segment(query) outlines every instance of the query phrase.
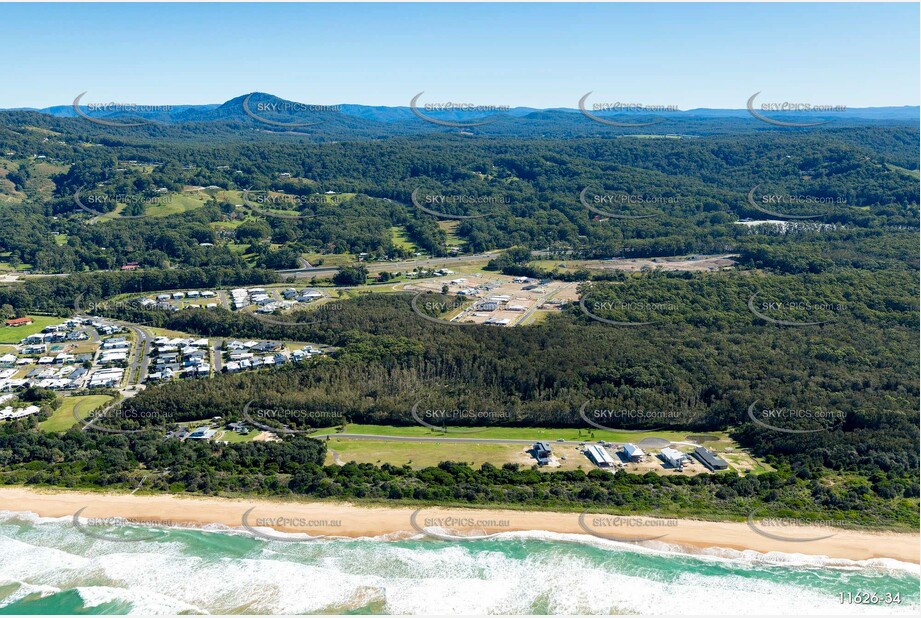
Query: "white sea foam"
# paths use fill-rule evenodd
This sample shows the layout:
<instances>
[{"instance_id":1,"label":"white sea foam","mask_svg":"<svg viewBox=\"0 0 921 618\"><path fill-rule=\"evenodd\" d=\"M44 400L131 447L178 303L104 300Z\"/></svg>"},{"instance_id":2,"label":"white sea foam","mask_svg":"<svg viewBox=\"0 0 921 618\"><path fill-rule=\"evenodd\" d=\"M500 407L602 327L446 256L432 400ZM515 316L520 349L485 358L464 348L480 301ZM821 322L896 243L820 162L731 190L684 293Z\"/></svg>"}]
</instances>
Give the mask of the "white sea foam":
<instances>
[{"instance_id":1,"label":"white sea foam","mask_svg":"<svg viewBox=\"0 0 921 618\"><path fill-rule=\"evenodd\" d=\"M121 603L130 604L129 614L146 615L174 614L183 613L203 614L207 612L191 604L179 601L164 594L148 590L119 588L107 586L89 586L75 588L86 608L93 608L108 603Z\"/></svg>"},{"instance_id":2,"label":"white sea foam","mask_svg":"<svg viewBox=\"0 0 921 618\"><path fill-rule=\"evenodd\" d=\"M35 585L21 582L15 590L2 599L0 599L0 608L4 607L30 596L46 597L61 591L57 587L45 585Z\"/></svg>"},{"instance_id":3,"label":"white sea foam","mask_svg":"<svg viewBox=\"0 0 921 618\"><path fill-rule=\"evenodd\" d=\"M839 604L836 593L852 577L871 573L878 579L918 572L894 561L832 561L791 554L780 556L728 550L706 550L677 557L672 546L637 546L588 536L535 532L502 533L491 541L447 542L322 541L313 543L243 542L226 539L197 546L193 536L178 536L167 541L124 543L96 540L81 534L66 522L30 520L32 527L21 533L9 524L0 533L0 582L21 584L4 602L10 604L27 592L76 589L87 608L110 602L129 603L133 613L309 613L352 610L371 606L377 611L406 614L643 613L742 615L763 613L816 614L917 612L918 607L888 608ZM585 544L605 551L589 550Z\"/></svg>"}]
</instances>

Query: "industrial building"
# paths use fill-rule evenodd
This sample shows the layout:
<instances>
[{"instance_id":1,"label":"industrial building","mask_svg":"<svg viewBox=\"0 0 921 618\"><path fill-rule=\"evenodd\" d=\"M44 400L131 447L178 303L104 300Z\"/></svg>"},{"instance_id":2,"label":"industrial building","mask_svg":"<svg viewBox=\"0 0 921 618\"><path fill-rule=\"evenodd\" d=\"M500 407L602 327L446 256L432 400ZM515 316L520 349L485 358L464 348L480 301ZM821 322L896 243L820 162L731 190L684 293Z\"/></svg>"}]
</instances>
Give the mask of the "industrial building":
<instances>
[{"instance_id":1,"label":"industrial building","mask_svg":"<svg viewBox=\"0 0 921 618\"><path fill-rule=\"evenodd\" d=\"M660 452L665 463L679 470L682 468L683 464L688 457L688 455L670 447L664 447Z\"/></svg>"},{"instance_id":2,"label":"industrial building","mask_svg":"<svg viewBox=\"0 0 921 618\"><path fill-rule=\"evenodd\" d=\"M711 451L701 446L697 446L692 453L692 455L705 466L712 471L724 470L728 469L728 463Z\"/></svg>"},{"instance_id":3,"label":"industrial building","mask_svg":"<svg viewBox=\"0 0 921 618\"><path fill-rule=\"evenodd\" d=\"M591 445L586 447L585 452L586 456L597 466L604 468L614 467L617 464L607 451L607 450L598 445Z\"/></svg>"}]
</instances>

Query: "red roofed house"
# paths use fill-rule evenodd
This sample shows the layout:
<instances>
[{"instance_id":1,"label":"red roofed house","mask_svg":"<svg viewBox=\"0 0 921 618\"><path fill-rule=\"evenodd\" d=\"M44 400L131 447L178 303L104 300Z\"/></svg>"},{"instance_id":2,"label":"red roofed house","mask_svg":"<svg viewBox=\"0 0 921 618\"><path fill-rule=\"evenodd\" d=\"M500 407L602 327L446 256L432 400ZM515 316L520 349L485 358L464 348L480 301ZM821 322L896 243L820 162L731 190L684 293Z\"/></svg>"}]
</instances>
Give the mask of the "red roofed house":
<instances>
[{"instance_id":1,"label":"red roofed house","mask_svg":"<svg viewBox=\"0 0 921 618\"><path fill-rule=\"evenodd\" d=\"M121 267L121 270L125 271L128 270L135 270L139 268L139 263L135 262L129 262Z\"/></svg>"},{"instance_id":2,"label":"red roofed house","mask_svg":"<svg viewBox=\"0 0 921 618\"><path fill-rule=\"evenodd\" d=\"M6 326L12 327L16 327L20 326L29 325L33 323L33 319L26 317L21 317L23 318L18 318L6 320Z\"/></svg>"}]
</instances>

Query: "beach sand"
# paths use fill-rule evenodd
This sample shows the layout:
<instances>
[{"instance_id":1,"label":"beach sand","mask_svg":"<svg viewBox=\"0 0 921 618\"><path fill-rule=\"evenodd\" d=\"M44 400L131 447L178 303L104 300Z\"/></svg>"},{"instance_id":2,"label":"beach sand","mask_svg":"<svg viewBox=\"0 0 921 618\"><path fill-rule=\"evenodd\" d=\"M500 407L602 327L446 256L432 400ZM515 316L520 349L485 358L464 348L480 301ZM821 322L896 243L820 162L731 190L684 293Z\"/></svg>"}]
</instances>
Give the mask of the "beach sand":
<instances>
[{"instance_id":1,"label":"beach sand","mask_svg":"<svg viewBox=\"0 0 921 618\"><path fill-rule=\"evenodd\" d=\"M594 534L603 538L633 542L652 540L688 548L721 548L810 555L855 560L886 558L918 564L920 534L848 530L824 527L804 527L790 521L757 519L747 523L586 514L444 507L364 506L339 502L276 501L263 499L192 497L168 495L143 495L37 490L18 487L4 487L0 489L0 510L30 512L46 517L71 517L79 511L82 524L87 530L112 523L104 519L118 517L139 525L200 526L219 524L233 528L251 528L272 538L272 531L344 537L375 537L408 538L425 530L446 537L521 531L543 531L565 534Z\"/></svg>"}]
</instances>

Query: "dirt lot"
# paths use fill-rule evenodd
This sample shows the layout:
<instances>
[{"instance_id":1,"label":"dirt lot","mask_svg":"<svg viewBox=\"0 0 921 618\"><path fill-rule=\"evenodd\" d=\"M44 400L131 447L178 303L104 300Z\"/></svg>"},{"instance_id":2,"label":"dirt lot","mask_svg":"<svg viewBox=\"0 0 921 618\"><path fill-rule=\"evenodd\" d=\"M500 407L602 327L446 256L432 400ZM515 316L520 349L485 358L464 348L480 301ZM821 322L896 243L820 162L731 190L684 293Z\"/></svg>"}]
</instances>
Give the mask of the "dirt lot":
<instances>
[{"instance_id":1,"label":"dirt lot","mask_svg":"<svg viewBox=\"0 0 921 618\"><path fill-rule=\"evenodd\" d=\"M556 311L567 302L577 300L576 284L557 281L541 282L535 279L524 280L512 276L457 273L450 275L403 284L403 289L416 292L425 291L440 293L445 285L452 296L462 290L466 291L465 297L474 301L441 317L464 323L491 324L510 326L523 325L532 322L537 311ZM491 310L482 308L481 303L496 300L498 307Z\"/></svg>"},{"instance_id":2,"label":"dirt lot","mask_svg":"<svg viewBox=\"0 0 921 618\"><path fill-rule=\"evenodd\" d=\"M732 258L737 256L731 254L716 256L692 256L657 258L616 258L608 260L544 260L537 263L544 268L559 268L563 270L575 270L579 268L585 268L599 270L618 270L632 272L638 272L646 269L674 271L711 272L733 267L736 263Z\"/></svg>"}]
</instances>

